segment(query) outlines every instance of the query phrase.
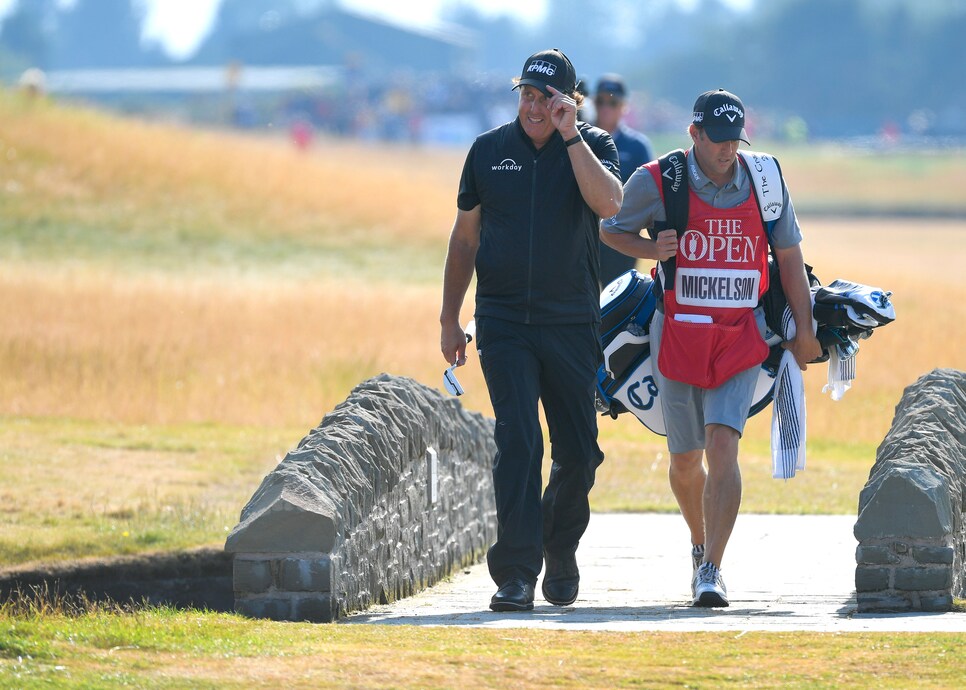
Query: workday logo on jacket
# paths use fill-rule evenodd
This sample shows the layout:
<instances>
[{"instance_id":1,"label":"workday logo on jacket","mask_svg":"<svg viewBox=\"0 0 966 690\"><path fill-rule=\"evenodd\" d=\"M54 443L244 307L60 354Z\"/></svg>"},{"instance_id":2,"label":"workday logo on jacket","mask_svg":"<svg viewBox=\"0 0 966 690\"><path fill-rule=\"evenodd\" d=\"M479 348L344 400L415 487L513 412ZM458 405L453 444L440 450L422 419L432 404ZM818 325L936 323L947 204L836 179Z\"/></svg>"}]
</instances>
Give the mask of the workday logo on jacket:
<instances>
[{"instance_id":1,"label":"workday logo on jacket","mask_svg":"<svg viewBox=\"0 0 966 690\"><path fill-rule=\"evenodd\" d=\"M518 164L512 158L505 158L499 163L491 166L491 171L506 172L517 172L521 171L523 166Z\"/></svg>"}]
</instances>

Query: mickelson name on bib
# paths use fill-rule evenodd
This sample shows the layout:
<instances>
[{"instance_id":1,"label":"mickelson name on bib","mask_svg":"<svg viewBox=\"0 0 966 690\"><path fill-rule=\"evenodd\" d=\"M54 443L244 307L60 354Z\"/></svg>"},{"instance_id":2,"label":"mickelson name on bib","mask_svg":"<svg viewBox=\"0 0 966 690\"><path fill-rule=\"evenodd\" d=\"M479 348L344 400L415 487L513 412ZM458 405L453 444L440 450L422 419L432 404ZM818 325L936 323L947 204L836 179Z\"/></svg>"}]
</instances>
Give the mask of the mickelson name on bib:
<instances>
[{"instance_id":1,"label":"mickelson name on bib","mask_svg":"<svg viewBox=\"0 0 966 690\"><path fill-rule=\"evenodd\" d=\"M721 308L731 308L756 307L759 300L759 292L760 272L753 270L719 269L715 268L693 268L681 267L677 269L675 290L677 303L681 305Z\"/></svg>"}]
</instances>

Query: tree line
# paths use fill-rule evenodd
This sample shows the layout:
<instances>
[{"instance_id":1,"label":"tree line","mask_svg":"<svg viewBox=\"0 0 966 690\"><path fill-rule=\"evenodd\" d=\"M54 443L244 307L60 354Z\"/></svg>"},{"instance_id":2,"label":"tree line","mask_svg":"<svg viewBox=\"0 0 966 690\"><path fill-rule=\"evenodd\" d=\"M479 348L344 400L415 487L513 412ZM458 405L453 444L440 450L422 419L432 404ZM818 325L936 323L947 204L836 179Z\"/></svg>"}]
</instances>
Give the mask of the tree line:
<instances>
[{"instance_id":1,"label":"tree line","mask_svg":"<svg viewBox=\"0 0 966 690\"><path fill-rule=\"evenodd\" d=\"M514 76L530 52L556 46L568 52L580 75L592 83L602 72L620 72L636 94L651 103L666 102L686 108L702 90L723 87L739 94L749 106L785 123L803 122L812 135L839 136L874 132L890 126L909 134L966 136L966 96L961 73L966 61L966 0L753 0L750 10L737 10L723 0L696 0L692 3L660 3L635 0L548 0L546 16L533 27L508 16L486 15L465 1L445 5L443 20L471 31L473 59L479 74ZM53 0L19 0L0 26L0 62L6 78L29 66L51 69L160 66L174 63L157 44L142 40L145 10L142 0L79 0L67 6ZM207 44L232 45L236 36L314 17L333 8L332 0L223 0L208 37L188 64L204 62ZM313 62L313 45L305 45L301 65ZM240 54L235 58L246 64L258 64Z\"/></svg>"}]
</instances>

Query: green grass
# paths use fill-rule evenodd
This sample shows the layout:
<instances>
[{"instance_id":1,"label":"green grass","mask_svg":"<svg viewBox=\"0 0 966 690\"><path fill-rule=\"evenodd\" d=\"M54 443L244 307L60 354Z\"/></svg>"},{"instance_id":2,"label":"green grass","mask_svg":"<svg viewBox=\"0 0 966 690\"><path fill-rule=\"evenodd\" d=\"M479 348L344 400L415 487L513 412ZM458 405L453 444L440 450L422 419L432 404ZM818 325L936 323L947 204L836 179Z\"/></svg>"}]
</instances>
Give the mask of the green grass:
<instances>
[{"instance_id":1,"label":"green grass","mask_svg":"<svg viewBox=\"0 0 966 690\"><path fill-rule=\"evenodd\" d=\"M255 272L262 275L301 279L318 275L356 277L360 275L377 275L386 280L424 282L436 280L445 257L445 249L440 243L393 246L380 241L376 237L355 241L345 235L321 232L315 237L275 237L244 233L228 236L212 234L202 229L180 228L176 231L168 224L126 233L95 219L89 224L46 217L12 218L8 215L0 220L0 260L36 263L81 263L104 266L123 272L154 270L169 272L189 271L232 274Z\"/></svg>"},{"instance_id":2,"label":"green grass","mask_svg":"<svg viewBox=\"0 0 966 690\"><path fill-rule=\"evenodd\" d=\"M186 549L201 545L220 546L238 518L239 512L267 472L307 430L201 424L165 426L127 425L67 419L0 418L0 498L5 506L0 515L0 568L32 562Z\"/></svg>"},{"instance_id":3,"label":"green grass","mask_svg":"<svg viewBox=\"0 0 966 690\"><path fill-rule=\"evenodd\" d=\"M140 687L246 687L257 686L367 688L559 687L563 688L716 687L791 688L833 687L958 688L962 680L961 652L966 634L766 633L627 633L523 629L493 630L437 627L291 624L249 620L230 615L152 608L125 612L89 604L69 613L50 606L0 608L0 687L95 687L129 685Z\"/></svg>"},{"instance_id":4,"label":"green grass","mask_svg":"<svg viewBox=\"0 0 966 690\"><path fill-rule=\"evenodd\" d=\"M927 215L940 214L966 216L966 202L955 180L962 180L966 170L966 149L901 149L893 147L860 148L833 141L794 143L756 139L747 149L771 153L779 160L797 212L805 224L813 214ZM691 144L686 135L652 136L657 155L675 148L686 148Z\"/></svg>"},{"instance_id":5,"label":"green grass","mask_svg":"<svg viewBox=\"0 0 966 690\"><path fill-rule=\"evenodd\" d=\"M770 412L753 419L738 451L743 487L741 511L745 513L803 514L855 514L858 496L867 479L875 457L876 444L824 438L809 439L806 469L789 480L772 479L769 441L765 433L751 431L756 426L770 424ZM606 458L598 471L596 483L591 495L592 508L597 511L639 512L644 511L677 512L677 505L669 487L667 477L669 461L665 440L647 430L627 415L615 420L605 418L600 421L600 443Z\"/></svg>"},{"instance_id":6,"label":"green grass","mask_svg":"<svg viewBox=\"0 0 966 690\"><path fill-rule=\"evenodd\" d=\"M220 546L263 476L309 431L305 429L207 424L145 425L56 418L4 417L0 419L0 495L0 568L35 562L177 550L203 545ZM854 514L858 493L867 477L875 449L869 445L843 445L822 441L812 443L807 470L788 482L771 479L767 443L751 439L742 448L744 495L742 512L790 514ZM602 430L601 444L607 454L591 496L593 510L603 512L678 511L667 481L667 452L662 439L623 420Z\"/></svg>"}]
</instances>

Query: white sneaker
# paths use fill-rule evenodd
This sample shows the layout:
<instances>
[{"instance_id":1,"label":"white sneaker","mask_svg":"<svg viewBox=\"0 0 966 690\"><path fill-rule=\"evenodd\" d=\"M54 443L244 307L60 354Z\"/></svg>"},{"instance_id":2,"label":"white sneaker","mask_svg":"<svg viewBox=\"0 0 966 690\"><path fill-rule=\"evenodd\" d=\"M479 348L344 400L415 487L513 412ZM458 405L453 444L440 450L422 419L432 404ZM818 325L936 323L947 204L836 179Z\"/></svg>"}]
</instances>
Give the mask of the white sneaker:
<instances>
[{"instance_id":1,"label":"white sneaker","mask_svg":"<svg viewBox=\"0 0 966 690\"><path fill-rule=\"evenodd\" d=\"M730 605L727 596L727 590L719 569L712 563L703 563L694 574L692 586L694 596L692 605L703 607L726 607Z\"/></svg>"},{"instance_id":2,"label":"white sneaker","mask_svg":"<svg viewBox=\"0 0 966 690\"><path fill-rule=\"evenodd\" d=\"M691 585L693 598L695 595L696 573L704 561L704 545L692 545L691 554L693 570L692 571L692 581Z\"/></svg>"}]
</instances>

